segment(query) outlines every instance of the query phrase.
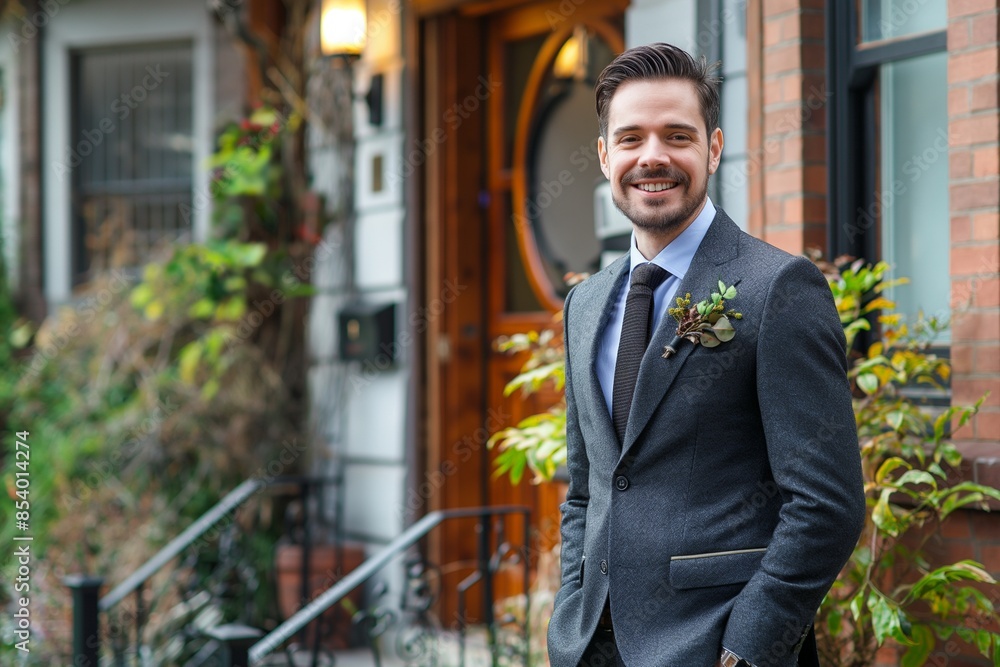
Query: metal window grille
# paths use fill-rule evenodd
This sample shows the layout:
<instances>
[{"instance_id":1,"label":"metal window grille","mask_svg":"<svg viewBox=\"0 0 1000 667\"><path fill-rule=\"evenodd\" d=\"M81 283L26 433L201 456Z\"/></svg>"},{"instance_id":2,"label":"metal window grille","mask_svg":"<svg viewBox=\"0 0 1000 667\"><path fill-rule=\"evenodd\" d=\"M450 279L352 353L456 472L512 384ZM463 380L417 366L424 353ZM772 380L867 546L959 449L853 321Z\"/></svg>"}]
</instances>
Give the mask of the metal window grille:
<instances>
[{"instance_id":1,"label":"metal window grille","mask_svg":"<svg viewBox=\"0 0 1000 667\"><path fill-rule=\"evenodd\" d=\"M73 272L75 285L86 281L96 273L113 267L134 267L149 259L160 245L184 239L191 230L193 151L192 46L188 44L166 44L76 51L72 58L72 145L68 147L65 163L71 168L73 188Z\"/></svg>"}]
</instances>

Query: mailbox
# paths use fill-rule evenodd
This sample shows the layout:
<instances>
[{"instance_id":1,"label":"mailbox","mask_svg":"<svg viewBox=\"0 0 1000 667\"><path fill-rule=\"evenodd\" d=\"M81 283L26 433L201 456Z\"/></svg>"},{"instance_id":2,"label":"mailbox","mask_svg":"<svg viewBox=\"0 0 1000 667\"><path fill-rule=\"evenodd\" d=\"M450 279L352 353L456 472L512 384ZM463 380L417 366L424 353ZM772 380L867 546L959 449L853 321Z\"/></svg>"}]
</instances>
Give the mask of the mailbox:
<instances>
[{"instance_id":1,"label":"mailbox","mask_svg":"<svg viewBox=\"0 0 1000 667\"><path fill-rule=\"evenodd\" d=\"M338 314L340 358L345 361L376 362L379 367L387 366L394 362L397 347L394 343L395 331L395 303L381 304L353 303L344 307Z\"/></svg>"}]
</instances>

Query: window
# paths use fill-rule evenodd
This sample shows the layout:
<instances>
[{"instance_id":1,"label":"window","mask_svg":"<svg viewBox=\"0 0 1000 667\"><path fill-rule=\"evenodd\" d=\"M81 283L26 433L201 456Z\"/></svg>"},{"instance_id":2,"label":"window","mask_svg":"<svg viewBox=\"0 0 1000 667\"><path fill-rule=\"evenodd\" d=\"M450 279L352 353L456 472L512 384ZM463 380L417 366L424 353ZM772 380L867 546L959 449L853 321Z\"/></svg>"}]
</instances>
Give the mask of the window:
<instances>
[{"instance_id":1,"label":"window","mask_svg":"<svg viewBox=\"0 0 1000 667\"><path fill-rule=\"evenodd\" d=\"M949 308L949 214L947 108L946 0L863 0L858 10L853 2L827 4L828 79L832 88L828 120L829 184L829 254L847 254L873 261L881 258L893 266L893 275L909 277L911 284L894 289L889 296L896 301L899 311L912 321L921 310L926 315L947 315Z\"/></svg>"},{"instance_id":2,"label":"window","mask_svg":"<svg viewBox=\"0 0 1000 667\"><path fill-rule=\"evenodd\" d=\"M72 173L73 283L85 282L93 272L113 267L134 266L146 261L160 243L180 240L191 232L191 211L193 159L192 50L188 43L79 51L72 55L71 85L73 141L63 167Z\"/></svg>"}]
</instances>

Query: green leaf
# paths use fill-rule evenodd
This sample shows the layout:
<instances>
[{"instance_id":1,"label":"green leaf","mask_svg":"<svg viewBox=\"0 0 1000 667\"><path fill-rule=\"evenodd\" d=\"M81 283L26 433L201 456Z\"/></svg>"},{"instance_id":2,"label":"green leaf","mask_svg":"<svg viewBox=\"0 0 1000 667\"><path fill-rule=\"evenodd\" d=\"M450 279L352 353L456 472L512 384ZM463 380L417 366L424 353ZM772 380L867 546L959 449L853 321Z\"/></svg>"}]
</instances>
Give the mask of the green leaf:
<instances>
[{"instance_id":1,"label":"green leaf","mask_svg":"<svg viewBox=\"0 0 1000 667\"><path fill-rule=\"evenodd\" d=\"M984 656L989 657L990 653L990 648L992 644L992 636L990 632L984 629L979 629L976 633L976 645L979 650Z\"/></svg>"},{"instance_id":2,"label":"green leaf","mask_svg":"<svg viewBox=\"0 0 1000 667\"><path fill-rule=\"evenodd\" d=\"M179 373L182 380L188 383L193 383L195 379L198 365L201 359L203 348L201 342L196 340L184 346L179 353Z\"/></svg>"},{"instance_id":3,"label":"green leaf","mask_svg":"<svg viewBox=\"0 0 1000 667\"><path fill-rule=\"evenodd\" d=\"M897 486L926 484L931 486L936 489L937 483L933 476L928 472L920 470L909 470L900 477L896 482Z\"/></svg>"},{"instance_id":4,"label":"green leaf","mask_svg":"<svg viewBox=\"0 0 1000 667\"><path fill-rule=\"evenodd\" d=\"M737 292L734 286L730 286L723 294L724 298L728 300L737 297Z\"/></svg>"},{"instance_id":5,"label":"green leaf","mask_svg":"<svg viewBox=\"0 0 1000 667\"><path fill-rule=\"evenodd\" d=\"M723 281L719 279L718 286L718 290L721 294L726 292L726 287Z\"/></svg>"},{"instance_id":6,"label":"green leaf","mask_svg":"<svg viewBox=\"0 0 1000 667\"><path fill-rule=\"evenodd\" d=\"M728 342L734 337L736 332L727 316L723 315L722 314L712 328L713 335L722 342Z\"/></svg>"},{"instance_id":7,"label":"green leaf","mask_svg":"<svg viewBox=\"0 0 1000 667\"><path fill-rule=\"evenodd\" d=\"M877 484L882 484L889 473L900 467L910 468L911 466L903 459L899 457L890 457L884 461L875 474L875 480Z\"/></svg>"},{"instance_id":8,"label":"green leaf","mask_svg":"<svg viewBox=\"0 0 1000 667\"><path fill-rule=\"evenodd\" d=\"M899 521L892 511L888 500L894 489L884 489L872 512L872 520L879 529L888 534L894 537L899 535L900 529Z\"/></svg>"},{"instance_id":9,"label":"green leaf","mask_svg":"<svg viewBox=\"0 0 1000 667\"><path fill-rule=\"evenodd\" d=\"M201 319L206 319L211 317L214 313L216 304L213 300L206 298L202 298L193 304L189 309L188 313L190 317Z\"/></svg>"},{"instance_id":10,"label":"green leaf","mask_svg":"<svg viewBox=\"0 0 1000 667\"><path fill-rule=\"evenodd\" d=\"M879 384L877 376L871 373L865 373L858 376L856 380L858 387L862 389L866 394L871 395L878 391Z\"/></svg>"},{"instance_id":11,"label":"green leaf","mask_svg":"<svg viewBox=\"0 0 1000 667\"><path fill-rule=\"evenodd\" d=\"M900 667L920 667L925 664L935 646L935 637L933 632L928 626L921 624L917 624L912 627L910 635L912 642L900 662Z\"/></svg>"}]
</instances>

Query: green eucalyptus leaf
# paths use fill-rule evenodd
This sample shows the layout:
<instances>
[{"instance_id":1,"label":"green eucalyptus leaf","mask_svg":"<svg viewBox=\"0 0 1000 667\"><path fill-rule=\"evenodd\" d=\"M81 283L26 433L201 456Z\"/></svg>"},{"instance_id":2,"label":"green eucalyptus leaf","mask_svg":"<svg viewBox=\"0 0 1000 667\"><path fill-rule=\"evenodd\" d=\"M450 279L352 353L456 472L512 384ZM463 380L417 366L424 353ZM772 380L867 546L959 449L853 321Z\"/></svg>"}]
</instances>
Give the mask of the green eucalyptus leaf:
<instances>
[{"instance_id":1,"label":"green eucalyptus leaf","mask_svg":"<svg viewBox=\"0 0 1000 667\"><path fill-rule=\"evenodd\" d=\"M717 347L720 343L720 341L710 330L702 331L700 338L700 342L704 347L711 348Z\"/></svg>"},{"instance_id":2,"label":"green eucalyptus leaf","mask_svg":"<svg viewBox=\"0 0 1000 667\"><path fill-rule=\"evenodd\" d=\"M737 292L735 286L729 286L723 293L724 298L728 300L737 297Z\"/></svg>"},{"instance_id":3,"label":"green eucalyptus leaf","mask_svg":"<svg viewBox=\"0 0 1000 667\"><path fill-rule=\"evenodd\" d=\"M728 318L724 315L721 315L712 327L712 333L722 342L728 342L734 337L736 332Z\"/></svg>"}]
</instances>

